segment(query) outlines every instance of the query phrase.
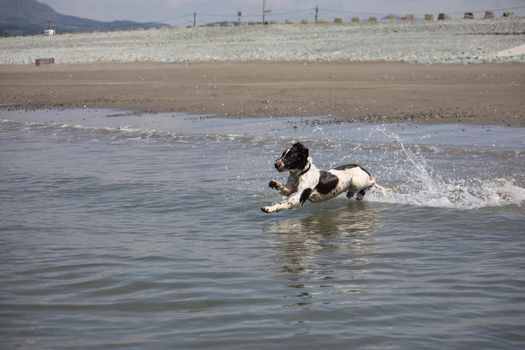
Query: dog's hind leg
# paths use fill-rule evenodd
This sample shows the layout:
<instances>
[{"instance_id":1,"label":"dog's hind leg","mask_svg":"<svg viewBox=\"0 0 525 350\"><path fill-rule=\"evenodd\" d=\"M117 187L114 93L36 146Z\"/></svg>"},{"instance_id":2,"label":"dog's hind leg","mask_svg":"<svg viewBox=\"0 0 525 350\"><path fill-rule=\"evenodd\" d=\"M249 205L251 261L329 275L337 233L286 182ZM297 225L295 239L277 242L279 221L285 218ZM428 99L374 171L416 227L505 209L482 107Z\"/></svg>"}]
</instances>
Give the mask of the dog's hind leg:
<instances>
[{"instance_id":1,"label":"dog's hind leg","mask_svg":"<svg viewBox=\"0 0 525 350\"><path fill-rule=\"evenodd\" d=\"M366 193L366 190L368 190L368 188L361 190L357 193L356 198L356 200L360 200L359 201L363 200L364 197Z\"/></svg>"}]
</instances>

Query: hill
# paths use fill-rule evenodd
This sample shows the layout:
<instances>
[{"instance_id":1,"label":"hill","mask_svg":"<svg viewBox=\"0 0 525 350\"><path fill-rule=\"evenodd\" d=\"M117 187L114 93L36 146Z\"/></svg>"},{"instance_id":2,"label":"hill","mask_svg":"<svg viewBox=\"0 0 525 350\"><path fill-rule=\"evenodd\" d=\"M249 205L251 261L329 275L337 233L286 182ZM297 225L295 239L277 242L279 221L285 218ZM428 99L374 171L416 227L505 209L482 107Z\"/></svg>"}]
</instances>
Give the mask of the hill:
<instances>
[{"instance_id":1,"label":"hill","mask_svg":"<svg viewBox=\"0 0 525 350\"><path fill-rule=\"evenodd\" d=\"M46 27L50 26L59 33L70 32L82 32L103 31L126 30L144 28L144 29L165 27L169 25L154 22L142 23L130 21L122 21L104 22L78 17L65 15L58 13L46 4L41 3L35 0L0 0L0 34L11 36L41 34Z\"/></svg>"}]
</instances>

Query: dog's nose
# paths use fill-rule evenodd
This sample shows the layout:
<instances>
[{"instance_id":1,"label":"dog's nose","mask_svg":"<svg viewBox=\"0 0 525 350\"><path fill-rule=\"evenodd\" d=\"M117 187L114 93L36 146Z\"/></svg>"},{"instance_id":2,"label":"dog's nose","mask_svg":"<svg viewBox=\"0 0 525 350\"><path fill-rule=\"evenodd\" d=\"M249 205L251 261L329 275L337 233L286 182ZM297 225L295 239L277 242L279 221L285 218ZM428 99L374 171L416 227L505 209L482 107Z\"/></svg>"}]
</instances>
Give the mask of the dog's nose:
<instances>
[{"instance_id":1,"label":"dog's nose","mask_svg":"<svg viewBox=\"0 0 525 350\"><path fill-rule=\"evenodd\" d=\"M282 160L279 159L275 161L274 165L277 170L281 170L282 169L284 165L282 161Z\"/></svg>"}]
</instances>

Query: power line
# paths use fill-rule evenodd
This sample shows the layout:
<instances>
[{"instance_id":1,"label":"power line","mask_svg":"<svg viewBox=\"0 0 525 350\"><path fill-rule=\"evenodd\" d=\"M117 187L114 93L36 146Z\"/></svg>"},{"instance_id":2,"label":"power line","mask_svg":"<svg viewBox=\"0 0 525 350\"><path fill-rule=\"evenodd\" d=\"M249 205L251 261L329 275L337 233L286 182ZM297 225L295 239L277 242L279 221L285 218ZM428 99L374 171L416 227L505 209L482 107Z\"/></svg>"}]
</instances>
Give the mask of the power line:
<instances>
[{"instance_id":1,"label":"power line","mask_svg":"<svg viewBox=\"0 0 525 350\"><path fill-rule=\"evenodd\" d=\"M393 15L402 16L406 13L381 12L371 11L359 11L319 7L317 6L312 8L280 12L270 12L266 10L265 16L274 17L279 17L293 15L318 15L323 12L341 13L357 15L370 16L374 15L379 16ZM196 11L194 12L178 16L171 17L160 20L155 20L155 22L168 22L186 18L196 17L197 16L204 17L227 18L236 19L239 11L233 11L227 14L223 13L216 14ZM508 11L512 10L525 9L525 6L517 6L512 7L493 9L493 11ZM249 13L247 14L243 12L242 17L245 18L260 18L262 14ZM466 11L459 11L457 12L451 12L452 15L461 15ZM482 13L487 10L477 10L475 11L468 11L475 13ZM424 13L414 13L415 16L422 16L429 12Z\"/></svg>"},{"instance_id":2,"label":"power line","mask_svg":"<svg viewBox=\"0 0 525 350\"><path fill-rule=\"evenodd\" d=\"M293 14L297 14L301 13L310 12L314 10L315 9L311 8L309 9L299 10L286 12L276 13L272 14L275 16L281 16Z\"/></svg>"},{"instance_id":3,"label":"power line","mask_svg":"<svg viewBox=\"0 0 525 350\"><path fill-rule=\"evenodd\" d=\"M345 10L341 10L326 8L319 8L319 11L328 12L346 13L350 14L363 15L376 15L380 16L385 15L405 15L405 13L381 12L369 12L363 11ZM517 6L515 7L493 9L493 11L506 11L520 9L524 9L525 6ZM452 12L449 14L458 15L463 14L467 11L460 11L456 12ZM471 11L469 10L468 12L479 13L483 13L487 10L483 10ZM427 13L413 13L417 16L422 16ZM445 10L441 12L446 12Z\"/></svg>"},{"instance_id":4,"label":"power line","mask_svg":"<svg viewBox=\"0 0 525 350\"><path fill-rule=\"evenodd\" d=\"M173 17L167 18L161 20L149 21L152 22L167 22L175 20L184 18L188 18L192 16L193 16L194 12L187 14Z\"/></svg>"}]
</instances>

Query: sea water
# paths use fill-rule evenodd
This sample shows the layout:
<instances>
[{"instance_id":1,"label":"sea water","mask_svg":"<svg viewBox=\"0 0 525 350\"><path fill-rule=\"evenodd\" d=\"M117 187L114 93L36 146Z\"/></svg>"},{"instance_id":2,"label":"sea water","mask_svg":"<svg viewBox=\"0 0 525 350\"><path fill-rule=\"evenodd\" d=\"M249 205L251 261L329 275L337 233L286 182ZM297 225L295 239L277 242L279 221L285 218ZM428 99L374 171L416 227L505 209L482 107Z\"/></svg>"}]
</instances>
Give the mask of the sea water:
<instances>
[{"instance_id":1,"label":"sea water","mask_svg":"<svg viewBox=\"0 0 525 350\"><path fill-rule=\"evenodd\" d=\"M318 349L322 348L409 349L513 349L525 347L525 129L501 126L343 123L328 117L308 118L225 119L174 114L151 115L102 110L68 110L60 111L0 111L0 336L3 349L184 349L203 348L226 349ZM393 190L389 195L370 191L361 202L340 197L321 204L307 203L299 209L268 216L258 209L281 199L268 185L270 179L286 180L272 168L274 160L294 141L304 142L318 167L325 169L347 163L358 163L375 175L378 183Z\"/></svg>"}]
</instances>

